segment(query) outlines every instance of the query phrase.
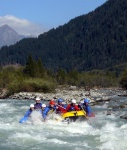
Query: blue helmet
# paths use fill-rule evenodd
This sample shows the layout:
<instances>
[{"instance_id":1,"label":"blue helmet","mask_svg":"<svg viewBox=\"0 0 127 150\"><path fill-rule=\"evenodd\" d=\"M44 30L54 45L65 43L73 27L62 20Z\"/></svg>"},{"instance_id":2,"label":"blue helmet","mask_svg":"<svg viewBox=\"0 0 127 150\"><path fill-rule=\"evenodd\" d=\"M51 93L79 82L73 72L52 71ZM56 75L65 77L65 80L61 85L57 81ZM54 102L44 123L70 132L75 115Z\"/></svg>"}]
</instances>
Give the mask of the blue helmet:
<instances>
[{"instance_id":1,"label":"blue helmet","mask_svg":"<svg viewBox=\"0 0 127 150\"><path fill-rule=\"evenodd\" d=\"M60 102L63 102L63 99L59 98L58 100L58 104Z\"/></svg>"},{"instance_id":2,"label":"blue helmet","mask_svg":"<svg viewBox=\"0 0 127 150\"><path fill-rule=\"evenodd\" d=\"M85 98L84 101L84 103L89 103L89 100Z\"/></svg>"}]
</instances>

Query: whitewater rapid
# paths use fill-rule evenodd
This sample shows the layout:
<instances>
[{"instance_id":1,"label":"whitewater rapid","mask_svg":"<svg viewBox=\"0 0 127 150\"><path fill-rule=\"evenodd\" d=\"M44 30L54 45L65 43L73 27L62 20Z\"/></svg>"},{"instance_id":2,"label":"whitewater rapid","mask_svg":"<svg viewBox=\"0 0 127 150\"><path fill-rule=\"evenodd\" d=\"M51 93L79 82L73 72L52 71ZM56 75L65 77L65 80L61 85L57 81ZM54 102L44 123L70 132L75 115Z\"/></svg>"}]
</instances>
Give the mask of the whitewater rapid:
<instances>
[{"instance_id":1,"label":"whitewater rapid","mask_svg":"<svg viewBox=\"0 0 127 150\"><path fill-rule=\"evenodd\" d=\"M120 115L126 112L117 111L108 116L106 113L106 105L93 107L92 108L96 115L96 117L84 122L76 122L68 124L52 120L46 122L42 122L44 121L33 123L35 124L29 122L25 124L20 124L19 121L23 116L25 112L29 109L29 105L35 101L17 100L1 100L0 103L0 150L29 150L27 149L36 150L72 150L70 149L77 150L123 150L127 149L127 121L123 119L120 119Z\"/></svg>"}]
</instances>

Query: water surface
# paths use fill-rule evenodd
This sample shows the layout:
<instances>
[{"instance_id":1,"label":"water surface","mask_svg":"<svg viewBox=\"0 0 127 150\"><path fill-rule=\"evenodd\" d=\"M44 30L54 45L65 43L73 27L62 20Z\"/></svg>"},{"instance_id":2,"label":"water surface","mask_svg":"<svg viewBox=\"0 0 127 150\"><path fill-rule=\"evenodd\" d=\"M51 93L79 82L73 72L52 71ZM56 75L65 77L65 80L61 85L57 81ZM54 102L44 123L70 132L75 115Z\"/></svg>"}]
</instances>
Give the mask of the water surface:
<instances>
[{"instance_id":1,"label":"water surface","mask_svg":"<svg viewBox=\"0 0 127 150\"><path fill-rule=\"evenodd\" d=\"M19 121L23 116L25 112L29 109L29 105L35 101L17 100L1 100L0 103L0 150L29 150L27 149L36 150L74 150L127 150L127 121L123 119L120 119L120 115L125 113L125 111L114 111L111 115L107 115L107 105L97 106L91 108L96 113L96 117L88 120L90 121L85 121L81 123L77 122L68 124L51 120L46 122L41 122L33 124L29 123L24 124L20 124Z\"/></svg>"}]
</instances>

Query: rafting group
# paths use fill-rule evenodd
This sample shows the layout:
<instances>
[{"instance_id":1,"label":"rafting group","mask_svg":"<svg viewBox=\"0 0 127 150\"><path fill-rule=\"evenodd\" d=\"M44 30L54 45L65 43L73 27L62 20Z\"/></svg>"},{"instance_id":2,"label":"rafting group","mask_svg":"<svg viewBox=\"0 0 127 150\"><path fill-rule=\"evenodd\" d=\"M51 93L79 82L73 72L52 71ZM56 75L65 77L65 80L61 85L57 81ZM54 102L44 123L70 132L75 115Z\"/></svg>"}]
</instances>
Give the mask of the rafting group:
<instances>
[{"instance_id":1,"label":"rafting group","mask_svg":"<svg viewBox=\"0 0 127 150\"><path fill-rule=\"evenodd\" d=\"M49 116L51 116L53 114L59 115L60 116L62 121L68 121L84 120L89 118L90 117L94 117L95 115L95 114L91 112L91 109L89 104L89 100L86 98L85 97L81 104L77 104L75 99L72 99L70 103L68 104L66 104L62 98L59 98L57 101L57 102L54 100L50 100L48 105L44 104L41 103L41 99L38 97L35 99L36 103L34 104L30 104L30 106L29 110L25 113L24 117L20 119L19 123L23 123L27 121L34 111L38 111L40 112L44 122L50 119Z\"/></svg>"}]
</instances>

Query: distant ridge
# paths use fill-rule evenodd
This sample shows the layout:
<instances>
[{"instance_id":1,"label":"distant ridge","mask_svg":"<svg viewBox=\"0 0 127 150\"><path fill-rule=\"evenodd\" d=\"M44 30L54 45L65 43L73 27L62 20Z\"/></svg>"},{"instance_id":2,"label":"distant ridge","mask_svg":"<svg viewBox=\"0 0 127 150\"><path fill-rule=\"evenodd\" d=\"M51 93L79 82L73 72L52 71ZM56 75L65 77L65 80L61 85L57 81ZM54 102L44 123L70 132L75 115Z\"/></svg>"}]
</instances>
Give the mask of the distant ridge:
<instances>
[{"instance_id":1,"label":"distant ridge","mask_svg":"<svg viewBox=\"0 0 127 150\"><path fill-rule=\"evenodd\" d=\"M34 37L32 38L36 37L33 35L29 35L27 36L18 34L16 31L6 24L0 27L0 47L4 46L8 45L6 46L12 45L24 38L29 38Z\"/></svg>"},{"instance_id":2,"label":"distant ridge","mask_svg":"<svg viewBox=\"0 0 127 150\"><path fill-rule=\"evenodd\" d=\"M19 41L25 37L26 36L20 35L14 30L6 24L0 27L0 47L7 45L7 46L15 44L18 40Z\"/></svg>"}]
</instances>

